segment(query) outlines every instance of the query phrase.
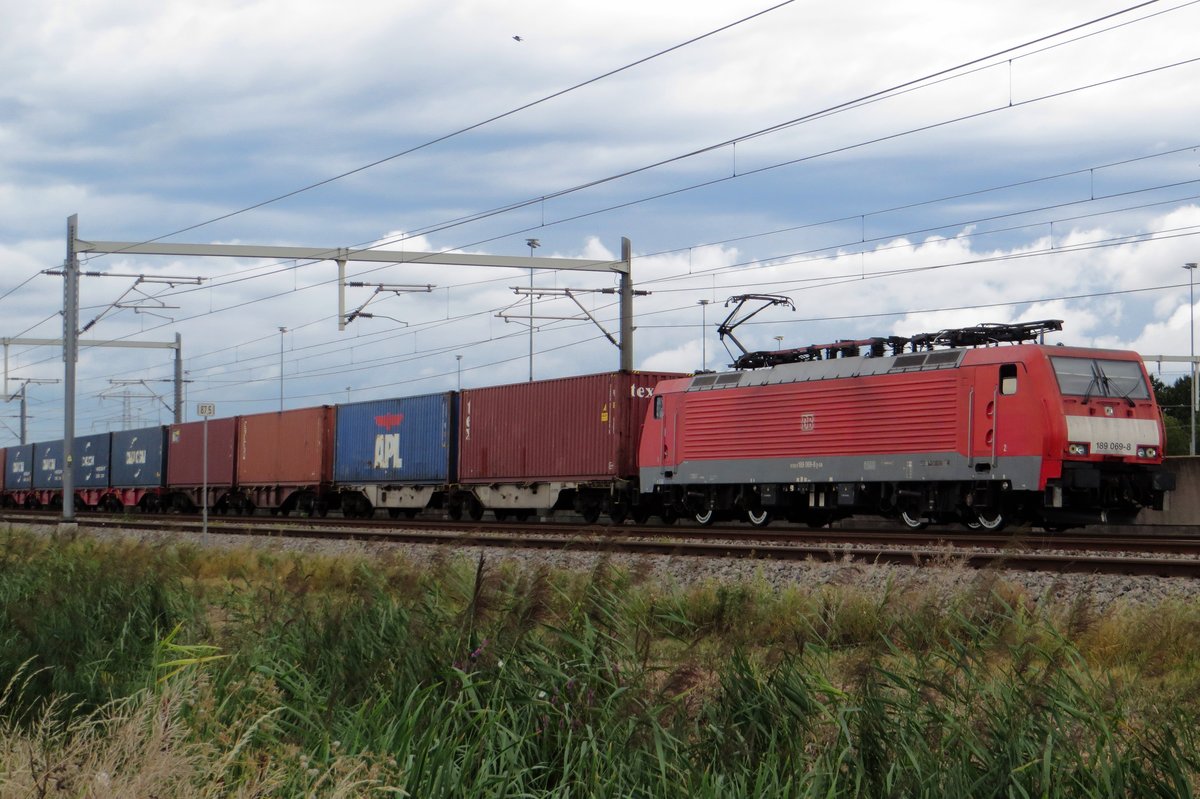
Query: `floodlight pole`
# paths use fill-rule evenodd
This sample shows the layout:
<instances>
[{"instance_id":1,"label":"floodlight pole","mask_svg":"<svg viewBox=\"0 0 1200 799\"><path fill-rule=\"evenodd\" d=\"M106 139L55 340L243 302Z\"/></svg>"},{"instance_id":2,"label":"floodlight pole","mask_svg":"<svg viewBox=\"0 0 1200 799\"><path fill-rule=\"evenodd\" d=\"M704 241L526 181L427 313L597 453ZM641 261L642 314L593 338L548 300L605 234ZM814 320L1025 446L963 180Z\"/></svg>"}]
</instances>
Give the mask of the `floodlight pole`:
<instances>
[{"instance_id":1,"label":"floodlight pole","mask_svg":"<svg viewBox=\"0 0 1200 799\"><path fill-rule=\"evenodd\" d=\"M633 299L634 295L632 277L632 248L630 238L622 237L622 249L621 260L623 267L620 272L620 341L619 345L620 359L620 371L628 374L633 371Z\"/></svg>"},{"instance_id":2,"label":"floodlight pole","mask_svg":"<svg viewBox=\"0 0 1200 799\"><path fill-rule=\"evenodd\" d=\"M176 332L175 337L174 387L174 423L180 425L183 421L183 368L181 334Z\"/></svg>"},{"instance_id":3,"label":"floodlight pole","mask_svg":"<svg viewBox=\"0 0 1200 799\"><path fill-rule=\"evenodd\" d=\"M1196 456L1196 425L1197 403L1197 389L1196 380L1197 374L1195 358L1195 344L1194 321L1195 317L1194 290L1194 276L1197 266L1197 262L1190 262L1183 265L1189 274L1190 350L1191 357L1190 372L1190 448L1189 452L1191 456Z\"/></svg>"}]
</instances>

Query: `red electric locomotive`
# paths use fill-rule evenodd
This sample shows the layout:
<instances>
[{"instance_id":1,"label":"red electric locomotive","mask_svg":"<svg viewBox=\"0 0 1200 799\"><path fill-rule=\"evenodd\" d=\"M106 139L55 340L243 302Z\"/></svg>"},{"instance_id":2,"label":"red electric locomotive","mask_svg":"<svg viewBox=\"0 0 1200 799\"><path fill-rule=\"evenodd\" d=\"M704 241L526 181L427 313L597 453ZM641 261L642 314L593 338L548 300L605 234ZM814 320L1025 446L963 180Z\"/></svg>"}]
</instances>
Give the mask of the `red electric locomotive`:
<instances>
[{"instance_id":1,"label":"red electric locomotive","mask_svg":"<svg viewBox=\"0 0 1200 799\"><path fill-rule=\"evenodd\" d=\"M1174 489L1174 477L1162 468L1164 435L1161 418L1144 368L1137 353L1028 343L1062 323L1053 321L1011 325L984 325L909 338L873 339L778 352L745 353L735 364L739 371L701 374L660 384L643 430L639 459L642 497L668 520L686 514L701 523L738 516L761 526L775 516L816 525L865 512L900 519L908 526L957 521L994 530L1013 520L1058 529L1090 523L1129 523L1142 507L1161 509L1165 491Z\"/></svg>"}]
</instances>

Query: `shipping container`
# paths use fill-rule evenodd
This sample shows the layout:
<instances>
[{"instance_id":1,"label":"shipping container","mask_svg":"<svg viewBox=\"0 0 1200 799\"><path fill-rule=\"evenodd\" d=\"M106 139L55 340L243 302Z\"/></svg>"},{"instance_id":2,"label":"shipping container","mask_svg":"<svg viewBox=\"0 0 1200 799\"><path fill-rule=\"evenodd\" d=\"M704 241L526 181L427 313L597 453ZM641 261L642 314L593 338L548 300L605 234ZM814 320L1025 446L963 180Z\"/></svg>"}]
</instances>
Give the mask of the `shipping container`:
<instances>
[{"instance_id":1,"label":"shipping container","mask_svg":"<svg viewBox=\"0 0 1200 799\"><path fill-rule=\"evenodd\" d=\"M346 518L370 517L376 508L386 508L393 517L403 513L411 517L425 507L441 507L445 484L452 482L456 473L457 430L455 424L457 413L457 395L452 392L430 395L373 401L338 406L334 477L338 490L337 502Z\"/></svg>"},{"instance_id":2,"label":"shipping container","mask_svg":"<svg viewBox=\"0 0 1200 799\"><path fill-rule=\"evenodd\" d=\"M26 444L6 448L5 455L4 491L30 490L32 487L33 444Z\"/></svg>"},{"instance_id":3,"label":"shipping container","mask_svg":"<svg viewBox=\"0 0 1200 799\"><path fill-rule=\"evenodd\" d=\"M115 487L161 487L164 483L167 448L167 426L151 427L112 433L111 485Z\"/></svg>"},{"instance_id":4,"label":"shipping container","mask_svg":"<svg viewBox=\"0 0 1200 799\"><path fill-rule=\"evenodd\" d=\"M504 482L523 483L546 481L594 481L636 477L639 432L658 381L680 377L676 374L613 372L462 391L459 433L459 483L473 484Z\"/></svg>"},{"instance_id":5,"label":"shipping container","mask_svg":"<svg viewBox=\"0 0 1200 799\"><path fill-rule=\"evenodd\" d=\"M332 478L334 443L335 410L332 405L243 416L239 417L238 450L238 481L240 486L299 486L329 483Z\"/></svg>"},{"instance_id":6,"label":"shipping container","mask_svg":"<svg viewBox=\"0 0 1200 799\"><path fill-rule=\"evenodd\" d=\"M75 438L72 455L74 464L73 477L73 489L105 488L110 485L110 459L111 433L103 433Z\"/></svg>"},{"instance_id":7,"label":"shipping container","mask_svg":"<svg viewBox=\"0 0 1200 799\"><path fill-rule=\"evenodd\" d=\"M62 440L34 444L33 482L33 488L39 490L61 490L63 473L63 447Z\"/></svg>"},{"instance_id":8,"label":"shipping container","mask_svg":"<svg viewBox=\"0 0 1200 799\"><path fill-rule=\"evenodd\" d=\"M457 440L454 424L455 394L447 392L422 396L362 402L337 406L334 480L340 484L440 484L454 481L454 456Z\"/></svg>"},{"instance_id":9,"label":"shipping container","mask_svg":"<svg viewBox=\"0 0 1200 799\"><path fill-rule=\"evenodd\" d=\"M170 425L167 449L167 484L171 487L198 487L206 482L211 486L227 488L233 486L235 478L237 418L232 417ZM204 426L207 425L207 471L204 459Z\"/></svg>"}]
</instances>

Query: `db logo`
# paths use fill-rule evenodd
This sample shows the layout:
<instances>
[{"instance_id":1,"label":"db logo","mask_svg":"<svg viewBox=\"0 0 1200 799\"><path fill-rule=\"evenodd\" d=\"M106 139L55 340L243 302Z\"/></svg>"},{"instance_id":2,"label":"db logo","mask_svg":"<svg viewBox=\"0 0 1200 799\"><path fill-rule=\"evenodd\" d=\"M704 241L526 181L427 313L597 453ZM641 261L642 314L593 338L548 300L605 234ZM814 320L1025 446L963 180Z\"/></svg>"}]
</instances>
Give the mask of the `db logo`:
<instances>
[{"instance_id":1,"label":"db logo","mask_svg":"<svg viewBox=\"0 0 1200 799\"><path fill-rule=\"evenodd\" d=\"M812 432L815 428L815 415L811 413L805 413L800 415L800 429L805 432Z\"/></svg>"}]
</instances>

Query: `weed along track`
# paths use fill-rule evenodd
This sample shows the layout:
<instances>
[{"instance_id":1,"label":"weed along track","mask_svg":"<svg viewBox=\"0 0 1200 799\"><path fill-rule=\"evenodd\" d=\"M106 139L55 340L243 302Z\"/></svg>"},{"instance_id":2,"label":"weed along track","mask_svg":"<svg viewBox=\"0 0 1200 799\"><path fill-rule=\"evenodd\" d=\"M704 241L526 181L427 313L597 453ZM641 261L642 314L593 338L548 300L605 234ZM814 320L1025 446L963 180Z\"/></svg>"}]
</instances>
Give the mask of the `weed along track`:
<instances>
[{"instance_id":1,"label":"weed along track","mask_svg":"<svg viewBox=\"0 0 1200 799\"><path fill-rule=\"evenodd\" d=\"M415 520L406 522L332 519L310 520L249 517L208 521L209 534L262 539L281 538L315 541L400 544L608 554L674 556L683 558L868 563L918 567L955 565L975 569L1167 577L1200 577L1200 539L1193 537L1108 537L1035 534L983 535L972 532L955 535L942 531L926 535L911 531L828 529L823 530L769 531L727 528L608 527L566 524L451 523ZM202 536L204 524L193 517L124 517L97 514L80 517L84 527ZM53 514L8 513L0 517L9 524L55 524Z\"/></svg>"}]
</instances>

